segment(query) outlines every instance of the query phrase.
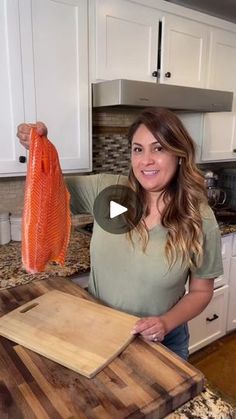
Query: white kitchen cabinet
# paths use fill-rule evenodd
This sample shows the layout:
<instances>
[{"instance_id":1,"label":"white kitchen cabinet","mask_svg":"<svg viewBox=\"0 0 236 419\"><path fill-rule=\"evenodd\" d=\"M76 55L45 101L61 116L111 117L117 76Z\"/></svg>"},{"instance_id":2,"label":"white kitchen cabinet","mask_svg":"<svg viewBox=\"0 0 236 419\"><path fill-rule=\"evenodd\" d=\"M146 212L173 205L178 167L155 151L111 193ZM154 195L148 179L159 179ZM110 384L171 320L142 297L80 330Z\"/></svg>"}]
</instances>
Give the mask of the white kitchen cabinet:
<instances>
[{"instance_id":1,"label":"white kitchen cabinet","mask_svg":"<svg viewBox=\"0 0 236 419\"><path fill-rule=\"evenodd\" d=\"M210 29L210 39L209 62L207 81L207 87L220 90L234 91L233 112L217 113L210 113L205 115L204 122L203 140L202 157L202 161L209 161L232 160L236 160L236 131L235 127L236 111L236 52L236 33L214 28Z\"/></svg>"},{"instance_id":2,"label":"white kitchen cabinet","mask_svg":"<svg viewBox=\"0 0 236 419\"><path fill-rule=\"evenodd\" d=\"M201 162L201 151L202 143L203 121L203 113L189 112L175 112L180 119L190 135L193 140L194 140L196 148L196 162L199 163Z\"/></svg>"},{"instance_id":3,"label":"white kitchen cabinet","mask_svg":"<svg viewBox=\"0 0 236 419\"><path fill-rule=\"evenodd\" d=\"M24 120L23 86L21 62L21 50L19 34L20 33L19 20L19 11L17 5L17 1L2 0L0 3L0 90L0 125L1 129L0 144L0 174L15 173L21 174L25 171L24 166L19 161L19 155L26 156L26 151L16 140L16 128L19 123Z\"/></svg>"},{"instance_id":4,"label":"white kitchen cabinet","mask_svg":"<svg viewBox=\"0 0 236 419\"><path fill-rule=\"evenodd\" d=\"M159 71L160 79L160 83L197 87L204 87L206 82L207 59L208 39L208 29L207 25L174 15L165 14L162 20L162 34L161 57L161 67Z\"/></svg>"},{"instance_id":5,"label":"white kitchen cabinet","mask_svg":"<svg viewBox=\"0 0 236 419\"><path fill-rule=\"evenodd\" d=\"M231 258L231 257L233 237L232 233L227 235L221 237L221 247L223 266L223 271L225 272L214 280L214 288L218 288L222 286L229 283L229 277Z\"/></svg>"},{"instance_id":6,"label":"white kitchen cabinet","mask_svg":"<svg viewBox=\"0 0 236 419\"><path fill-rule=\"evenodd\" d=\"M190 338L190 345L189 349L191 353L203 347L222 336L226 333L227 327L226 328L227 321L228 299L230 298L231 290L229 283L231 257L233 242L233 234L229 234L221 237L221 245L224 274L216 278L214 282L214 295L210 303L202 313L189 322ZM235 245L235 256L236 254L236 243Z\"/></svg>"},{"instance_id":7,"label":"white kitchen cabinet","mask_svg":"<svg viewBox=\"0 0 236 419\"><path fill-rule=\"evenodd\" d=\"M91 170L89 108L88 51L88 8L87 0L12 0L4 2L3 12L11 13L7 17L6 33L3 45L6 57L0 58L4 60L6 70L7 80L9 87L7 93L11 100L9 110L10 118L5 119L5 132L12 132L12 143L18 148L18 140L13 141L17 123L24 121L31 122L40 120L45 122L49 130L49 135L58 150L62 169L69 172ZM17 149L14 161L8 164L6 152L4 152L5 165L1 167L1 172L7 176L21 173L26 170L26 163L19 167L18 156L23 153ZM13 55L16 49L18 64L13 66L9 61L9 56ZM13 37L16 31L18 36L16 47L8 43L8 39ZM17 70L11 67L17 67L19 73L17 77L18 84L16 85L14 74ZM0 146L3 150L6 143L6 137ZM12 105L15 100L18 106L16 111ZM0 74L2 84L4 81L4 75ZM16 116L12 117L12 109L15 110ZM11 157L15 153L12 144ZM13 35L10 28L14 28ZM12 84L15 89L12 93Z\"/></svg>"},{"instance_id":8,"label":"white kitchen cabinet","mask_svg":"<svg viewBox=\"0 0 236 419\"><path fill-rule=\"evenodd\" d=\"M206 80L206 67L208 34L207 25L161 11L155 8L147 7L125 0L93 0L92 27L92 36L96 59L92 60L93 64L92 77L93 81L122 78L157 82L157 78L151 74L155 71L159 76L159 82L164 83L197 87L203 87Z\"/></svg>"},{"instance_id":9,"label":"white kitchen cabinet","mask_svg":"<svg viewBox=\"0 0 236 419\"><path fill-rule=\"evenodd\" d=\"M232 254L230 266L229 279L229 297L228 310L227 327L227 331L232 331L230 330L236 329L236 305L235 301L236 295L236 234L233 234L233 239Z\"/></svg>"},{"instance_id":10,"label":"white kitchen cabinet","mask_svg":"<svg viewBox=\"0 0 236 419\"><path fill-rule=\"evenodd\" d=\"M94 35L95 39L95 52L96 58L94 62L95 68L92 72L92 78L95 80L106 80L120 78L139 80L152 81L156 82L156 78L152 76L152 72L157 69L158 31L158 24L159 20L157 11L125 0L94 0L95 16L95 23L91 25L91 29L96 28Z\"/></svg>"},{"instance_id":11,"label":"white kitchen cabinet","mask_svg":"<svg viewBox=\"0 0 236 419\"><path fill-rule=\"evenodd\" d=\"M228 284L214 290L214 295L210 303L200 315L193 319L189 322L190 340L190 344L189 348L190 354L197 350L205 346L211 342L221 337L225 334L226 330L227 313L228 293Z\"/></svg>"}]
</instances>

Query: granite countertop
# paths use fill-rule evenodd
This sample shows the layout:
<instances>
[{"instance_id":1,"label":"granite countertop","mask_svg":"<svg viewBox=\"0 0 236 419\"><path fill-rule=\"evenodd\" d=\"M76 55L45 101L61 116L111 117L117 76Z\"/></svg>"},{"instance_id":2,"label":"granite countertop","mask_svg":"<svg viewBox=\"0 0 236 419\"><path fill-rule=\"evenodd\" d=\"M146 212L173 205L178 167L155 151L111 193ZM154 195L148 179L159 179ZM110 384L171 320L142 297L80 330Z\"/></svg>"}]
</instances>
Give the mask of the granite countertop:
<instances>
[{"instance_id":1,"label":"granite countertop","mask_svg":"<svg viewBox=\"0 0 236 419\"><path fill-rule=\"evenodd\" d=\"M70 241L64 266L53 263L48 265L47 269L45 272L34 274L30 274L25 271L22 265L21 256L21 242L12 241L5 245L0 246L0 289L10 288L19 285L25 284L37 279L46 279L57 276L66 277L71 277L89 271L90 267L90 254L89 250L91 237L89 234L83 233L72 229Z\"/></svg>"},{"instance_id":2,"label":"granite countertop","mask_svg":"<svg viewBox=\"0 0 236 419\"><path fill-rule=\"evenodd\" d=\"M50 264L47 269L46 272L34 274L29 274L23 269L21 259L21 242L12 241L5 245L0 246L0 289L8 288L27 283L37 279L45 279L58 276L65 277L71 277L80 275L81 273L89 271L90 267L90 255L89 251L91 235L78 230L77 228L73 227L72 230L71 237L64 266L62 266L55 264ZM222 235L224 235L236 232L236 224L225 224L221 223L219 226Z\"/></svg>"},{"instance_id":3,"label":"granite countertop","mask_svg":"<svg viewBox=\"0 0 236 419\"><path fill-rule=\"evenodd\" d=\"M233 233L236 233L236 224L229 224L223 223L219 223L219 227L221 232L221 235L225 235Z\"/></svg>"}]
</instances>

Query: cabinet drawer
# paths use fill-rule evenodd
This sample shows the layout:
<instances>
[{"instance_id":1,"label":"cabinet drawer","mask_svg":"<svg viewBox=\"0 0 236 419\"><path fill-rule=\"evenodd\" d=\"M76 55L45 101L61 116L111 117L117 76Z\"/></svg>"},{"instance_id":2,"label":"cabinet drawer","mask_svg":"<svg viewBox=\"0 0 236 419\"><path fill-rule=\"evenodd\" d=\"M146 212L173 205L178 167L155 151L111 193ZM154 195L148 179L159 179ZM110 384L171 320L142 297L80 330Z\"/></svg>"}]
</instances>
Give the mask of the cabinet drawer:
<instances>
[{"instance_id":1,"label":"cabinet drawer","mask_svg":"<svg viewBox=\"0 0 236 419\"><path fill-rule=\"evenodd\" d=\"M214 282L214 288L217 288L223 285L228 284L229 273L230 267L230 259L232 244L232 240L233 236L234 235L231 234L221 237L222 253L223 266L224 274L216 278Z\"/></svg>"},{"instance_id":2,"label":"cabinet drawer","mask_svg":"<svg viewBox=\"0 0 236 419\"><path fill-rule=\"evenodd\" d=\"M233 234L232 237L232 242L233 240L232 247L232 256L236 256L236 234Z\"/></svg>"},{"instance_id":3,"label":"cabinet drawer","mask_svg":"<svg viewBox=\"0 0 236 419\"><path fill-rule=\"evenodd\" d=\"M222 258L224 259L228 258L229 260L231 252L232 240L235 239L236 235L236 234L229 234L221 237L222 254ZM235 254L236 252L236 239L235 241Z\"/></svg>"},{"instance_id":4,"label":"cabinet drawer","mask_svg":"<svg viewBox=\"0 0 236 419\"><path fill-rule=\"evenodd\" d=\"M190 345L189 349L191 353L205 346L211 342L219 338L225 334L226 330L226 315L227 311L228 291L228 284L222 287L214 290L214 294L212 299L210 303L200 315L193 319L189 322L190 340Z\"/></svg>"}]
</instances>

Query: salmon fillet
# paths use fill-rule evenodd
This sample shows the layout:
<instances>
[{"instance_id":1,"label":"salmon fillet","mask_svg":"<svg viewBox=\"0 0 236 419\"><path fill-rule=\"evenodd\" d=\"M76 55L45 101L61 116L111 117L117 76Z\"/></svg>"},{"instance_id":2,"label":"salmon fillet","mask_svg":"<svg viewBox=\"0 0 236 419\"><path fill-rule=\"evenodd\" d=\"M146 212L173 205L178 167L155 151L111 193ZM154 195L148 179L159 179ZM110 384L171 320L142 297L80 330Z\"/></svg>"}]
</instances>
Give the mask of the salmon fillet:
<instances>
[{"instance_id":1,"label":"salmon fillet","mask_svg":"<svg viewBox=\"0 0 236 419\"><path fill-rule=\"evenodd\" d=\"M71 223L69 202L70 196L66 188L61 169L57 152L53 144L45 137L38 135L35 128L32 127L30 147L25 189L23 214L22 223L22 262L27 272L31 273L35 273L44 271L48 262L56 262L60 264L64 263L65 258L70 236Z\"/></svg>"}]
</instances>

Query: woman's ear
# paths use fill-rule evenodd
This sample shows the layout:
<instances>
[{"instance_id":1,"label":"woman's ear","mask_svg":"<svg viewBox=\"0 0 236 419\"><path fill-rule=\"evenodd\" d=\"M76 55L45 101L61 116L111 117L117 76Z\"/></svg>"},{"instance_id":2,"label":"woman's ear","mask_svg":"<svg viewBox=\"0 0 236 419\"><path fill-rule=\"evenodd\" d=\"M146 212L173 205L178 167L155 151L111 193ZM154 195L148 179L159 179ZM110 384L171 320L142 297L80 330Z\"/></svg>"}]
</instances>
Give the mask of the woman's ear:
<instances>
[{"instance_id":1,"label":"woman's ear","mask_svg":"<svg viewBox=\"0 0 236 419\"><path fill-rule=\"evenodd\" d=\"M179 158L178 164L181 165L182 163L182 158Z\"/></svg>"}]
</instances>

